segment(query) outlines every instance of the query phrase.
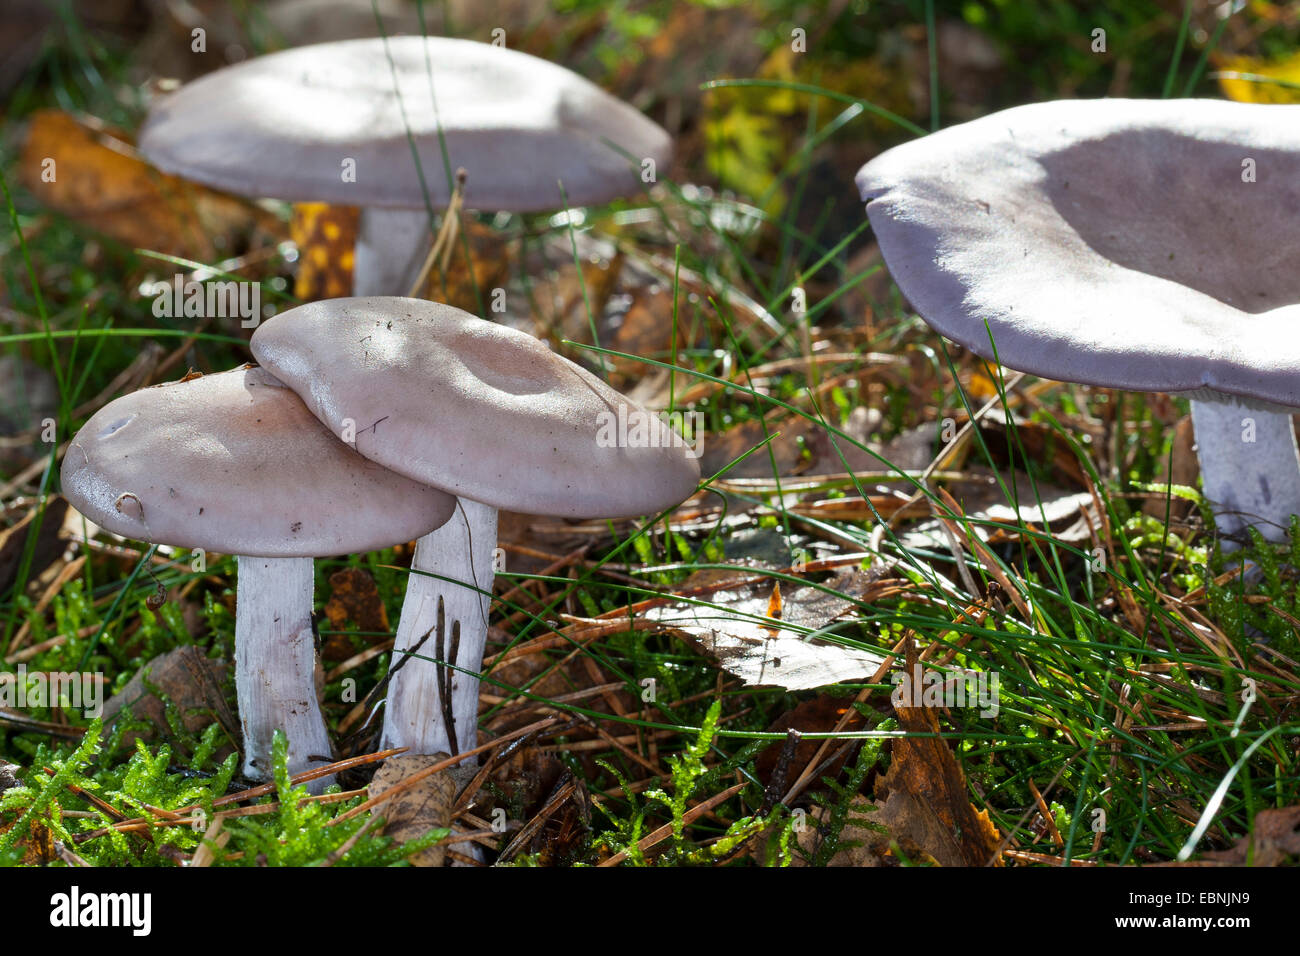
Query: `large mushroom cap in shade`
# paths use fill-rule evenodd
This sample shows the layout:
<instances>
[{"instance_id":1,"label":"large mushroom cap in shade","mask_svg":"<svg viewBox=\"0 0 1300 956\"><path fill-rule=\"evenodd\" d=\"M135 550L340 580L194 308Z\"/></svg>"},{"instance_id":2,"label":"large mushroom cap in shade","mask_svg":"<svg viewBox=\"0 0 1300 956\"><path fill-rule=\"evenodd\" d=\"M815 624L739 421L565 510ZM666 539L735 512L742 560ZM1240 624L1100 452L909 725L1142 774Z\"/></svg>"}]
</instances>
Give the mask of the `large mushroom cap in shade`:
<instances>
[{"instance_id":1,"label":"large mushroom cap in shade","mask_svg":"<svg viewBox=\"0 0 1300 956\"><path fill-rule=\"evenodd\" d=\"M446 522L455 507L454 498L390 472L357 454L323 426L293 392L260 368L243 368L140 390L107 404L84 425L66 451L62 468L62 490L75 509L110 531L137 540L257 557L323 556L373 550L418 538Z\"/></svg>"},{"instance_id":2,"label":"large mushroom cap in shade","mask_svg":"<svg viewBox=\"0 0 1300 956\"><path fill-rule=\"evenodd\" d=\"M638 112L567 69L521 52L467 40L409 37L344 41L290 49L221 69L183 87L154 106L139 139L142 150L158 168L211 186L247 195L369 206L423 208L426 200L408 140L408 129L419 153L430 200L439 207L449 199L438 134L441 123L452 169L463 167L469 172L465 200L469 208L526 211L564 206L556 180L562 180L570 205L601 203L642 189L640 164L645 157L664 165L671 151L668 133ZM343 182L343 160L356 160L356 182Z\"/></svg>"},{"instance_id":3,"label":"large mushroom cap in shade","mask_svg":"<svg viewBox=\"0 0 1300 956\"><path fill-rule=\"evenodd\" d=\"M485 321L446 305L402 297L330 299L290 309L261 324L250 344L258 361L300 394L315 414L339 434L353 421L356 447L363 455L416 480L498 508L565 517L621 517L647 514L675 505L692 494L699 480L698 462L666 424L577 365L553 353L543 342L523 333ZM602 447L601 429L621 413L625 421L646 426L646 439L630 447Z\"/></svg>"},{"instance_id":4,"label":"large mushroom cap in shade","mask_svg":"<svg viewBox=\"0 0 1300 956\"><path fill-rule=\"evenodd\" d=\"M1006 110L893 148L864 166L856 178L889 271L905 295L934 329L990 359L990 333L1002 364L1045 377L1130 390L1189 391L1204 388L1281 405L1300 406L1300 271L1295 257L1300 231L1300 106L1250 105L1208 100L1100 100L1051 102Z\"/></svg>"}]
</instances>

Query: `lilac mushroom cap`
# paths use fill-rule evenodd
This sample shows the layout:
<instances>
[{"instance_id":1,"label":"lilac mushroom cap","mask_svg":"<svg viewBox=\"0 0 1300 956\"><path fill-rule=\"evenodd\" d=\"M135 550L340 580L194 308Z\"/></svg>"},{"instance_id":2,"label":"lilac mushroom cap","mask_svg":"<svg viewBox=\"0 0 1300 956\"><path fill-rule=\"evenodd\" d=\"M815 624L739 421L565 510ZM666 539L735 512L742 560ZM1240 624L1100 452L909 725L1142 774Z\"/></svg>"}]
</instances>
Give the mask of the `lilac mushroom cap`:
<instances>
[{"instance_id":1,"label":"lilac mushroom cap","mask_svg":"<svg viewBox=\"0 0 1300 956\"><path fill-rule=\"evenodd\" d=\"M631 517L674 506L695 492L700 469L693 451L663 421L536 338L440 303L392 296L325 300L296 307L263 322L250 343L258 361L301 395L311 410L335 433L353 432L355 448L363 455L417 481L499 508L564 517ZM618 442L618 421L629 422L625 435L644 429L644 440Z\"/></svg>"},{"instance_id":2,"label":"lilac mushroom cap","mask_svg":"<svg viewBox=\"0 0 1300 956\"><path fill-rule=\"evenodd\" d=\"M114 400L92 416L70 443L62 465L62 488L71 505L95 523L131 539L238 555L235 657L236 686L244 741L244 773L255 780L270 778L274 731L283 730L288 738L289 771L297 773L330 756L330 740L316 693L312 557L384 548L422 536L449 520L456 499L380 467L338 441L307 409L297 395L261 368L247 367L144 389ZM323 777L311 785L317 792L330 782Z\"/></svg>"},{"instance_id":3,"label":"lilac mushroom cap","mask_svg":"<svg viewBox=\"0 0 1300 956\"><path fill-rule=\"evenodd\" d=\"M1293 260L1300 213L1300 106L1251 105L1209 100L1120 100L1050 102L1010 109L912 141L878 156L861 169L856 180L887 266L900 289L933 328L984 357L1050 379L1129 390L1186 393L1191 397L1207 497L1227 512L1219 527L1232 532L1255 520L1273 538L1300 507L1300 468L1287 408L1300 407L1300 273Z\"/></svg>"},{"instance_id":4,"label":"lilac mushroom cap","mask_svg":"<svg viewBox=\"0 0 1300 956\"><path fill-rule=\"evenodd\" d=\"M671 158L671 137L655 123L570 70L521 52L467 40L411 36L333 42L286 50L223 68L155 102L140 136L140 148L158 169L242 195L301 201L321 201L362 207L355 257L353 290L356 295L405 294L413 288L432 242L429 208L442 209L450 202L449 173L463 167L468 175L464 200L468 208L520 212L601 203L641 191L646 160L657 169Z\"/></svg>"},{"instance_id":5,"label":"lilac mushroom cap","mask_svg":"<svg viewBox=\"0 0 1300 956\"><path fill-rule=\"evenodd\" d=\"M238 555L269 557L315 557L374 550L410 541L447 522L455 503L449 496L376 465L339 441L309 412L297 395L265 370L251 366L140 390L110 402L91 417L71 442L62 465L62 489L72 506L103 528L132 539Z\"/></svg>"},{"instance_id":6,"label":"lilac mushroom cap","mask_svg":"<svg viewBox=\"0 0 1300 956\"><path fill-rule=\"evenodd\" d=\"M404 209L425 207L425 193L436 208L450 199L439 137L444 135L451 172L462 166L469 172L464 202L469 208L524 212L565 206L556 182L562 180L570 205L597 204L641 190L641 162L667 163L672 141L663 129L634 109L568 69L524 53L474 41L436 37L405 36L342 41L289 49L226 67L191 83L155 103L140 136L140 148L159 169L221 189L252 196ZM355 182L342 176L344 160L355 161ZM412 140L421 165L418 171L412 153Z\"/></svg>"}]
</instances>

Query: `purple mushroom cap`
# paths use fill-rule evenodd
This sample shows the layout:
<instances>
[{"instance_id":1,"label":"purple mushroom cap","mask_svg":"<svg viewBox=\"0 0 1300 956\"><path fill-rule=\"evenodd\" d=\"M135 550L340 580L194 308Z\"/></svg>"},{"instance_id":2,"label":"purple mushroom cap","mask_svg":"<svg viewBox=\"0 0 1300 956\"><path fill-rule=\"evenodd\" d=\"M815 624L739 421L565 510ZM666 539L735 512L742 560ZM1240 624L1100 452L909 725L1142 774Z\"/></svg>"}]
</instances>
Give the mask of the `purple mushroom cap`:
<instances>
[{"instance_id":1,"label":"purple mushroom cap","mask_svg":"<svg viewBox=\"0 0 1300 956\"><path fill-rule=\"evenodd\" d=\"M993 358L990 334L1002 364L1043 377L1130 390L1185 391L1206 388L1267 402L1300 407L1300 272L1294 255L1300 226L1300 106L1255 105L1203 100L1115 100L1049 102L1010 109L898 146L864 165L856 180L891 275L920 314L939 332L986 358Z\"/></svg>"},{"instance_id":2,"label":"purple mushroom cap","mask_svg":"<svg viewBox=\"0 0 1300 956\"><path fill-rule=\"evenodd\" d=\"M1129 390L1185 393L1191 398L1206 497L1221 511L1220 530L1231 534L1251 523L1278 540L1300 508L1300 464L1289 409L1300 406L1300 274L1296 254L1300 222L1300 106L1256 105L1206 100L1112 100L1050 102L1009 109L909 142L875 158L859 171L856 181L892 277L923 318L936 330L987 359L1047 378Z\"/></svg>"}]
</instances>

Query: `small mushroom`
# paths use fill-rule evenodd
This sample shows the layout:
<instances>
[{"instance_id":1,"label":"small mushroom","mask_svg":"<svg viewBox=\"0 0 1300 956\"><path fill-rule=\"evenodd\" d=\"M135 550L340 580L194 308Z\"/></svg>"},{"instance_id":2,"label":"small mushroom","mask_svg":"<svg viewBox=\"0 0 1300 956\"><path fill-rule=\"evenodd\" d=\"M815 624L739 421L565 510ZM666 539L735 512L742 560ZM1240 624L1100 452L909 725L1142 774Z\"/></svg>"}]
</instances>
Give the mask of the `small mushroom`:
<instances>
[{"instance_id":1,"label":"small mushroom","mask_svg":"<svg viewBox=\"0 0 1300 956\"><path fill-rule=\"evenodd\" d=\"M270 778L272 733L281 728L288 736L290 772L309 770L314 757L330 758L330 741L316 694L312 558L378 549L414 539L443 524L453 512L454 498L386 470L354 452L329 433L294 393L261 368L247 367L136 391L104 406L79 430L63 460L61 486L69 502L90 521L130 539L238 555L235 673L244 743L244 775L256 780Z\"/></svg>"},{"instance_id":2,"label":"small mushroom","mask_svg":"<svg viewBox=\"0 0 1300 956\"><path fill-rule=\"evenodd\" d=\"M891 276L924 319L939 332L986 358L1046 378L1120 389L1180 393L1190 397L1206 496L1219 511L1219 530L1231 537L1252 523L1268 538L1279 541L1300 505L1300 466L1290 412L1300 406L1300 275L1294 256L1300 211L1300 106L1254 105L1205 100L1112 100L1051 102L1010 109L896 147L867 163L856 180Z\"/></svg>"},{"instance_id":3,"label":"small mushroom","mask_svg":"<svg viewBox=\"0 0 1300 956\"><path fill-rule=\"evenodd\" d=\"M449 203L451 174L462 167L469 173L464 199L467 208L521 212L564 206L558 182L573 205L599 204L643 189L642 163L666 164L671 149L667 132L641 114L566 68L517 51L467 40L408 36L340 41L285 50L218 70L155 102L140 136L140 149L162 171L243 195L334 203L363 207L354 267L354 294L407 294L431 245L430 212Z\"/></svg>"},{"instance_id":4,"label":"small mushroom","mask_svg":"<svg viewBox=\"0 0 1300 956\"><path fill-rule=\"evenodd\" d=\"M250 343L256 358L302 397L309 407L335 434L354 434L357 452L403 475L458 496L457 512L448 523L418 541L398 630L383 734L383 746L409 746L415 753L461 752L476 745L478 686L492 590L498 509L575 518L618 518L654 513L687 499L698 486L699 467L693 451L664 422L529 335L478 319L450 306L420 300L374 297L328 300L293 308L263 323ZM452 663L439 684L438 658ZM417 658L410 652L429 634ZM444 654L434 653L439 633Z\"/></svg>"}]
</instances>

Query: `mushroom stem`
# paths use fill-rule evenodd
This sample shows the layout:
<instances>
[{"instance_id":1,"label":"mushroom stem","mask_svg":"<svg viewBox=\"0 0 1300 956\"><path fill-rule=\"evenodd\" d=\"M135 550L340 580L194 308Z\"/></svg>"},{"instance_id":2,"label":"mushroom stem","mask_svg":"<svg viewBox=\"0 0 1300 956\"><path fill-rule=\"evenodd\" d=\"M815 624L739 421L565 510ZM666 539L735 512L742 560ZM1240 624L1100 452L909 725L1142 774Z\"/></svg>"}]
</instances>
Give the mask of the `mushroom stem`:
<instances>
[{"instance_id":1,"label":"mushroom stem","mask_svg":"<svg viewBox=\"0 0 1300 956\"><path fill-rule=\"evenodd\" d=\"M476 746L479 676L487 631L497 535L497 508L460 497L457 510L447 523L418 540L396 636L381 748L407 747L415 754L459 753ZM449 711L445 706L438 672L442 670L442 684L451 688ZM456 727L454 743L448 726L447 713ZM442 660L453 666L442 668L433 661ZM443 636L439 652L439 623Z\"/></svg>"},{"instance_id":2,"label":"mushroom stem","mask_svg":"<svg viewBox=\"0 0 1300 956\"><path fill-rule=\"evenodd\" d=\"M361 211L354 261L353 294L357 296L388 295L407 295L418 276L433 240L429 215L425 209L392 209L367 207Z\"/></svg>"},{"instance_id":3,"label":"mushroom stem","mask_svg":"<svg viewBox=\"0 0 1300 956\"><path fill-rule=\"evenodd\" d=\"M1191 407L1205 496L1213 504L1220 533L1229 537L1240 537L1245 527L1254 524L1267 540L1283 541L1292 515L1300 512L1300 457L1289 411L1284 409L1242 404L1226 395L1210 399L1194 398Z\"/></svg>"},{"instance_id":4,"label":"mushroom stem","mask_svg":"<svg viewBox=\"0 0 1300 956\"><path fill-rule=\"evenodd\" d=\"M288 739L288 769L292 775L319 765L312 757L331 758L331 744L316 692L315 678L316 654L311 619L313 595L313 566L311 558L271 558L239 556L236 616L236 681L238 705L244 741L244 775L253 780L271 780L273 733L280 728ZM333 778L323 778L308 785L313 792L320 792Z\"/></svg>"}]
</instances>

